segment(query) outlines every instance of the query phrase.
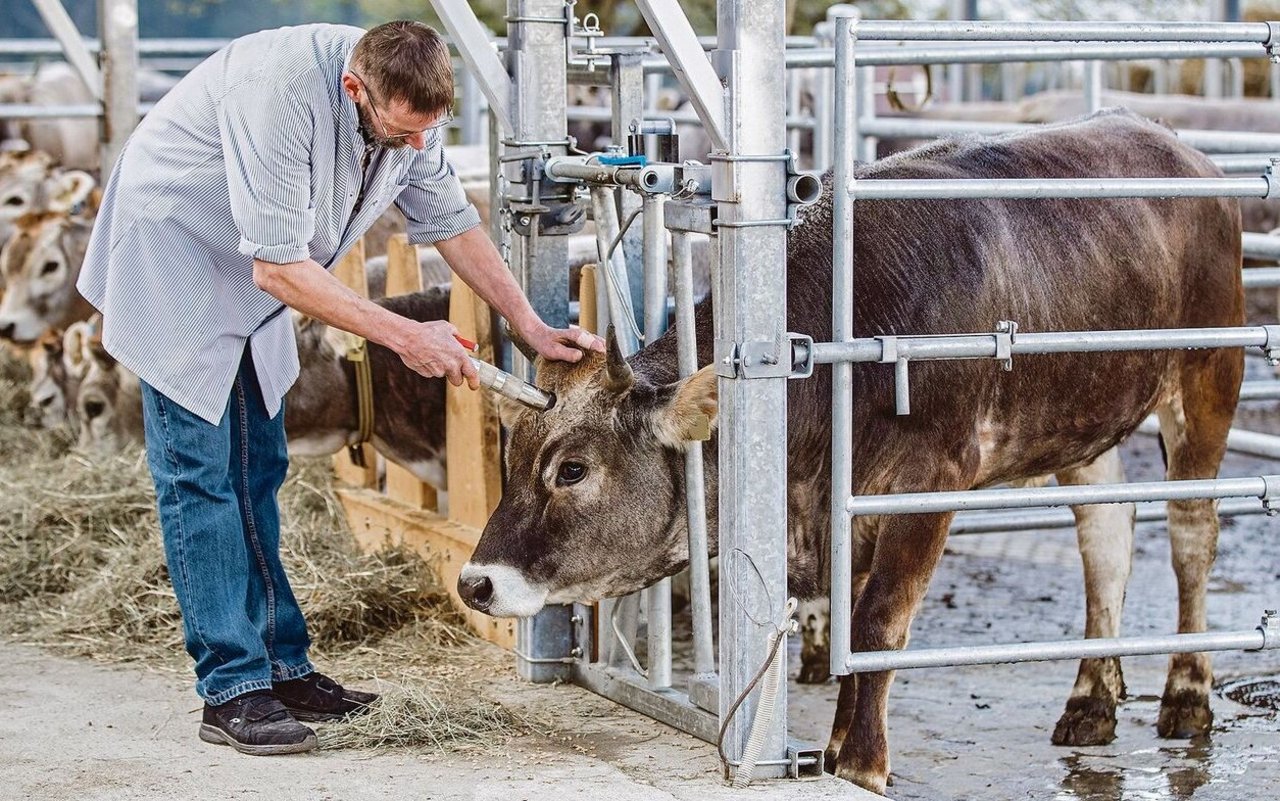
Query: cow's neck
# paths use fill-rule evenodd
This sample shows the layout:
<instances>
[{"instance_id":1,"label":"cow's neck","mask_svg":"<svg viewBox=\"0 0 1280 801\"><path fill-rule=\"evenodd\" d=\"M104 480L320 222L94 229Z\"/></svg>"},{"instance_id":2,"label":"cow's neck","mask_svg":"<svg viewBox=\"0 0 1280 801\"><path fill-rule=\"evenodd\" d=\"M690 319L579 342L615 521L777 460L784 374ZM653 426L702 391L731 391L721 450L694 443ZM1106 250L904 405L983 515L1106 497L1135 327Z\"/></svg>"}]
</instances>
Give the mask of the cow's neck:
<instances>
[{"instance_id":1,"label":"cow's neck","mask_svg":"<svg viewBox=\"0 0 1280 801\"><path fill-rule=\"evenodd\" d=\"M378 388L374 400L374 444L383 455L408 469L421 479L434 485L443 484L444 468L444 380L426 378L408 368L397 354L386 348L369 342L368 353L374 386ZM352 433L358 429L358 407L352 403L350 425ZM350 386L355 387L354 365L347 363L344 367Z\"/></svg>"}]
</instances>

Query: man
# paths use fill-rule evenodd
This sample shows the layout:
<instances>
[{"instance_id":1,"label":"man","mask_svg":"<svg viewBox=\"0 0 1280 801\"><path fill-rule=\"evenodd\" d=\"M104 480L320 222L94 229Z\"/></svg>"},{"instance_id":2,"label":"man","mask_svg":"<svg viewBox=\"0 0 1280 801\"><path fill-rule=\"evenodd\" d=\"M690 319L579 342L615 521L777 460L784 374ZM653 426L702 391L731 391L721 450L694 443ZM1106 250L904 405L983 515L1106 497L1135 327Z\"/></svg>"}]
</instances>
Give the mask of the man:
<instances>
[{"instance_id":1,"label":"man","mask_svg":"<svg viewBox=\"0 0 1280 801\"><path fill-rule=\"evenodd\" d=\"M477 377L449 322L414 323L352 293L327 271L394 201L406 216L411 243L434 243L450 265L544 357L577 361L581 347L603 349L599 339L576 329L552 330L534 313L483 230L442 150L442 132L454 97L449 50L434 29L402 20L365 31L345 26L311 25L260 32L237 39L193 70L155 106L131 137L109 179L78 287L104 315L103 342L108 351L143 380L146 443L171 577L182 612L186 647L195 661L197 691L205 702L200 738L252 754L294 753L315 747L315 733L298 721L331 720L364 711L377 696L347 689L317 672L309 660L306 627L279 558L278 492L288 466L281 404L300 367L288 307L388 347L419 373L477 387Z\"/></svg>"}]
</instances>

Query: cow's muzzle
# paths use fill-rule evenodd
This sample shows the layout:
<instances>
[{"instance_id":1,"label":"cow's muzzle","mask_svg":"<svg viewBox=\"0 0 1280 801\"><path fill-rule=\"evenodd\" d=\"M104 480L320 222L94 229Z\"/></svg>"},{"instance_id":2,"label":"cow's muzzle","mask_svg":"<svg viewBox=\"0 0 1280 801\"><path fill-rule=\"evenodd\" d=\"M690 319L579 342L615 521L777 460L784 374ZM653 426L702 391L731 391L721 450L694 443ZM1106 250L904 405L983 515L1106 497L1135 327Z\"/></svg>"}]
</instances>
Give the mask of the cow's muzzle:
<instances>
[{"instance_id":1,"label":"cow's muzzle","mask_svg":"<svg viewBox=\"0 0 1280 801\"><path fill-rule=\"evenodd\" d=\"M464 576L459 577L457 586L458 594L466 605L478 611L484 612L488 610L493 600L493 588L492 581L486 576Z\"/></svg>"}]
</instances>

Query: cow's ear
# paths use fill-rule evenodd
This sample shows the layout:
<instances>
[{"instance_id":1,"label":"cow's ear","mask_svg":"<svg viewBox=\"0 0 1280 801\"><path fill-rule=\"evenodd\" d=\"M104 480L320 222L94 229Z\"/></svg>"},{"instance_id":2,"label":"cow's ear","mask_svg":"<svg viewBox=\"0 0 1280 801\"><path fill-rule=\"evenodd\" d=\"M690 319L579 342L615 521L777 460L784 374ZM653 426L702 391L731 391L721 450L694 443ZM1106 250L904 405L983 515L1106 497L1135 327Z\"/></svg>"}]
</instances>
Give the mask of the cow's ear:
<instances>
[{"instance_id":1,"label":"cow's ear","mask_svg":"<svg viewBox=\"0 0 1280 801\"><path fill-rule=\"evenodd\" d=\"M667 402L655 411L653 420L655 433L665 446L683 450L689 442L708 440L716 429L718 404L718 379L713 365L709 365L674 385L674 391Z\"/></svg>"},{"instance_id":2,"label":"cow's ear","mask_svg":"<svg viewBox=\"0 0 1280 801\"><path fill-rule=\"evenodd\" d=\"M89 367L85 346L85 342L91 335L88 326L82 322L78 322L71 325L64 334L63 341L63 364L68 374L77 378L83 378Z\"/></svg>"},{"instance_id":3,"label":"cow's ear","mask_svg":"<svg viewBox=\"0 0 1280 801\"><path fill-rule=\"evenodd\" d=\"M70 170L61 173L55 177L56 185L48 206L50 210L63 213L78 214L83 211L90 196L97 185L96 181L87 173L79 170Z\"/></svg>"}]
</instances>

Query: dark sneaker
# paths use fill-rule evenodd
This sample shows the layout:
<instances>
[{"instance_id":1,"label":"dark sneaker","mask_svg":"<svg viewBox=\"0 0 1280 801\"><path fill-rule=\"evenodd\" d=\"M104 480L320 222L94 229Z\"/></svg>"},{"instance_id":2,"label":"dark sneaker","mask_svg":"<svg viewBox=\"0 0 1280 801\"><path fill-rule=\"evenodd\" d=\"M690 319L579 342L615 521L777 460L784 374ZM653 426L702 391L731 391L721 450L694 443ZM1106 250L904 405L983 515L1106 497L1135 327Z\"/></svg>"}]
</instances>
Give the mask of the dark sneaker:
<instances>
[{"instance_id":1,"label":"dark sneaker","mask_svg":"<svg viewBox=\"0 0 1280 801\"><path fill-rule=\"evenodd\" d=\"M364 714L377 699L379 695L344 688L336 682L318 672L313 672L301 678L274 683L272 690L274 695L297 720L313 722L333 721Z\"/></svg>"},{"instance_id":2,"label":"dark sneaker","mask_svg":"<svg viewBox=\"0 0 1280 801\"><path fill-rule=\"evenodd\" d=\"M253 755L270 755L299 753L314 749L318 743L314 731L300 723L289 713L288 709L268 691L257 691L244 694L218 706L205 705L199 735L201 740L209 743L227 745L242 753Z\"/></svg>"}]
</instances>

